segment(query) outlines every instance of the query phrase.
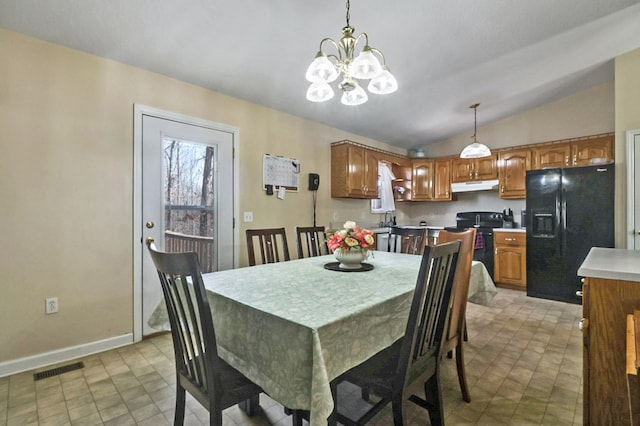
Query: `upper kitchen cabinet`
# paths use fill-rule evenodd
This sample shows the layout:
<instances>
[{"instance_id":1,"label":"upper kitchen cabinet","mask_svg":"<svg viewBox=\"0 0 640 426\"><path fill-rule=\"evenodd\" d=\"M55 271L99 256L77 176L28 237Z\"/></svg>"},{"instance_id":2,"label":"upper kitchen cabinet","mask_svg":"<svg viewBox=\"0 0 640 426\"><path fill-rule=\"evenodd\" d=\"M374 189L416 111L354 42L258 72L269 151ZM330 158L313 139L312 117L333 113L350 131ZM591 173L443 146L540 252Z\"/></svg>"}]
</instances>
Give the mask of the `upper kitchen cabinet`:
<instances>
[{"instance_id":1,"label":"upper kitchen cabinet","mask_svg":"<svg viewBox=\"0 0 640 426\"><path fill-rule=\"evenodd\" d=\"M331 146L331 196L337 198L361 198L366 199L377 198L378 162L380 158L380 153L376 151L368 149L364 146L348 141L335 142Z\"/></svg>"},{"instance_id":2,"label":"upper kitchen cabinet","mask_svg":"<svg viewBox=\"0 0 640 426\"><path fill-rule=\"evenodd\" d=\"M502 151L498 154L499 180L500 187L499 192L500 198L509 199L521 199L526 198L526 171L531 169L531 148L524 148L522 149L513 149Z\"/></svg>"},{"instance_id":3,"label":"upper kitchen cabinet","mask_svg":"<svg viewBox=\"0 0 640 426\"><path fill-rule=\"evenodd\" d=\"M427 159L413 160L412 165L412 186L411 201L451 201L450 159L441 159Z\"/></svg>"},{"instance_id":4,"label":"upper kitchen cabinet","mask_svg":"<svg viewBox=\"0 0 640 426\"><path fill-rule=\"evenodd\" d=\"M613 148L614 144L614 135L608 135L601 137L573 142L571 147L572 163L573 166L589 165L593 159L602 159L613 160L614 158Z\"/></svg>"},{"instance_id":5,"label":"upper kitchen cabinet","mask_svg":"<svg viewBox=\"0 0 640 426\"><path fill-rule=\"evenodd\" d=\"M449 201L452 199L451 186L451 161L448 159L436 159L434 162L434 169L433 200L438 201Z\"/></svg>"},{"instance_id":6,"label":"upper kitchen cabinet","mask_svg":"<svg viewBox=\"0 0 640 426\"><path fill-rule=\"evenodd\" d=\"M571 165L570 159L571 159L571 143L559 143L557 144L550 144L532 148L533 160L533 169L554 168L567 167Z\"/></svg>"},{"instance_id":7,"label":"upper kitchen cabinet","mask_svg":"<svg viewBox=\"0 0 640 426\"><path fill-rule=\"evenodd\" d=\"M532 147L533 161L533 168L536 169L589 165L593 159L602 159L613 160L614 156L613 152L614 138L613 134L609 134L600 136L560 141Z\"/></svg>"},{"instance_id":8,"label":"upper kitchen cabinet","mask_svg":"<svg viewBox=\"0 0 640 426\"><path fill-rule=\"evenodd\" d=\"M497 158L496 154L492 156L472 159L465 159L457 157L451 160L451 182L456 183L483 180L489 180L498 178Z\"/></svg>"},{"instance_id":9,"label":"upper kitchen cabinet","mask_svg":"<svg viewBox=\"0 0 640 426\"><path fill-rule=\"evenodd\" d=\"M429 201L433 199L434 171L434 160L426 159L422 160L414 160L412 163L412 195L411 197L412 201Z\"/></svg>"}]
</instances>

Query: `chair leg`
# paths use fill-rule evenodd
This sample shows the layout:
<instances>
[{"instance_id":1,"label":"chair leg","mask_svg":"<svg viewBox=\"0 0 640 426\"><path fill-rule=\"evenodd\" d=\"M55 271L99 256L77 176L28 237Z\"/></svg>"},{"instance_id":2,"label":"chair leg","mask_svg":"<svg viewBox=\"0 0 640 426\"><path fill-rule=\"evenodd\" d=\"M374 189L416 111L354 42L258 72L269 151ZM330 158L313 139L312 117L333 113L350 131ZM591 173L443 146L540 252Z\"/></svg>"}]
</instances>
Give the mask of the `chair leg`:
<instances>
[{"instance_id":1,"label":"chair leg","mask_svg":"<svg viewBox=\"0 0 640 426\"><path fill-rule=\"evenodd\" d=\"M471 401L470 393L467 382L464 361L463 342L461 336L459 336L457 345L456 350L456 360L459 383L463 398L466 403Z\"/></svg>"},{"instance_id":2,"label":"chair leg","mask_svg":"<svg viewBox=\"0 0 640 426\"><path fill-rule=\"evenodd\" d=\"M464 322L464 341L468 341L468 335L466 319L465 317Z\"/></svg>"},{"instance_id":3,"label":"chair leg","mask_svg":"<svg viewBox=\"0 0 640 426\"><path fill-rule=\"evenodd\" d=\"M297 410L291 410L292 420L292 426L302 426L303 424L303 410L299 410L295 409Z\"/></svg>"},{"instance_id":4,"label":"chair leg","mask_svg":"<svg viewBox=\"0 0 640 426\"><path fill-rule=\"evenodd\" d=\"M238 402L238 407L243 411L250 417L254 416L254 415L258 414L260 406L259 403L259 393L250 398L239 403Z\"/></svg>"},{"instance_id":5,"label":"chair leg","mask_svg":"<svg viewBox=\"0 0 640 426\"><path fill-rule=\"evenodd\" d=\"M177 383L174 420L174 426L181 426L184 424L185 408L185 402L186 392L184 388Z\"/></svg>"},{"instance_id":6,"label":"chair leg","mask_svg":"<svg viewBox=\"0 0 640 426\"><path fill-rule=\"evenodd\" d=\"M392 409L394 422L394 426L404 426L403 414L402 399L402 394L398 395L395 395L392 400Z\"/></svg>"},{"instance_id":7,"label":"chair leg","mask_svg":"<svg viewBox=\"0 0 640 426\"><path fill-rule=\"evenodd\" d=\"M222 420L222 410L216 409L215 410L212 406L209 412L210 421L209 419L209 422L210 426L221 426L223 425Z\"/></svg>"},{"instance_id":8,"label":"chair leg","mask_svg":"<svg viewBox=\"0 0 640 426\"><path fill-rule=\"evenodd\" d=\"M443 405L439 379L439 373L437 369L433 376L426 381L424 385L425 399L429 407L429 415L432 426L444 426L443 409Z\"/></svg>"}]
</instances>

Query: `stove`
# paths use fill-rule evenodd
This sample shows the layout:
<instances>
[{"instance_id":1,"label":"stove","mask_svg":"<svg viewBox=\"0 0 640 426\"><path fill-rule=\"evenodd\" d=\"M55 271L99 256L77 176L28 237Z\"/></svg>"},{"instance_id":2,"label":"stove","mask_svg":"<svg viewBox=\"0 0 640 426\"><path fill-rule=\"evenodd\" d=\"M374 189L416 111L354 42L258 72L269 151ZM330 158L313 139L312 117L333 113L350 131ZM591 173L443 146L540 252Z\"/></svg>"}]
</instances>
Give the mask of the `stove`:
<instances>
[{"instance_id":1,"label":"stove","mask_svg":"<svg viewBox=\"0 0 640 426\"><path fill-rule=\"evenodd\" d=\"M496 212L477 211L473 212L460 212L456 214L456 225L452 227L444 227L445 230L451 232L461 232L472 227L476 229L476 239L473 259L482 262L493 279L494 271L494 255L493 232L494 228L503 228L504 216L502 212Z\"/></svg>"}]
</instances>

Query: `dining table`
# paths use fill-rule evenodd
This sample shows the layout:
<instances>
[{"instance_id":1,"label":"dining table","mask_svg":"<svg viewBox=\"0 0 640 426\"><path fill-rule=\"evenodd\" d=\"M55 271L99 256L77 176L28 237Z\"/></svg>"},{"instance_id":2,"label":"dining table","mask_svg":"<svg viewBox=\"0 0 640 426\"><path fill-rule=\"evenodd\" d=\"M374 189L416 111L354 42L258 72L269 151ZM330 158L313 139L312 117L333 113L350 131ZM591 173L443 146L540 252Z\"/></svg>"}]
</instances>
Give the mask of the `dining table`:
<instances>
[{"instance_id":1,"label":"dining table","mask_svg":"<svg viewBox=\"0 0 640 426\"><path fill-rule=\"evenodd\" d=\"M417 255L374 251L365 262L371 270L335 270L335 257L328 255L207 273L203 277L212 314L220 357L260 386L270 397L291 409L309 410L309 425L325 425L334 408L330 384L332 380L390 345L404 334L409 311L422 257ZM147 324L156 329L169 329L168 319L164 302L155 309ZM491 290L492 283L484 282L470 289L470 297Z\"/></svg>"}]
</instances>

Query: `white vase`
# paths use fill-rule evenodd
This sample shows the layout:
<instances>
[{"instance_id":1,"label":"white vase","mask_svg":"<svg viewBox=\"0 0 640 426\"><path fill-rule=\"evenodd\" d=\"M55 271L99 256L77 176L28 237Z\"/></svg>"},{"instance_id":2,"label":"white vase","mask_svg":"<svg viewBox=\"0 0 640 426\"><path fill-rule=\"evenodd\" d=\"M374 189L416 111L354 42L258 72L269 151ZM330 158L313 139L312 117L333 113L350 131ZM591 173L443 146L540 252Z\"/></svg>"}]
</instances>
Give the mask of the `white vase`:
<instances>
[{"instance_id":1,"label":"white vase","mask_svg":"<svg viewBox=\"0 0 640 426\"><path fill-rule=\"evenodd\" d=\"M340 262L339 267L343 269L357 269L361 268L361 263L367 258L368 254L368 250L348 250L338 249L334 251L335 258Z\"/></svg>"}]
</instances>

